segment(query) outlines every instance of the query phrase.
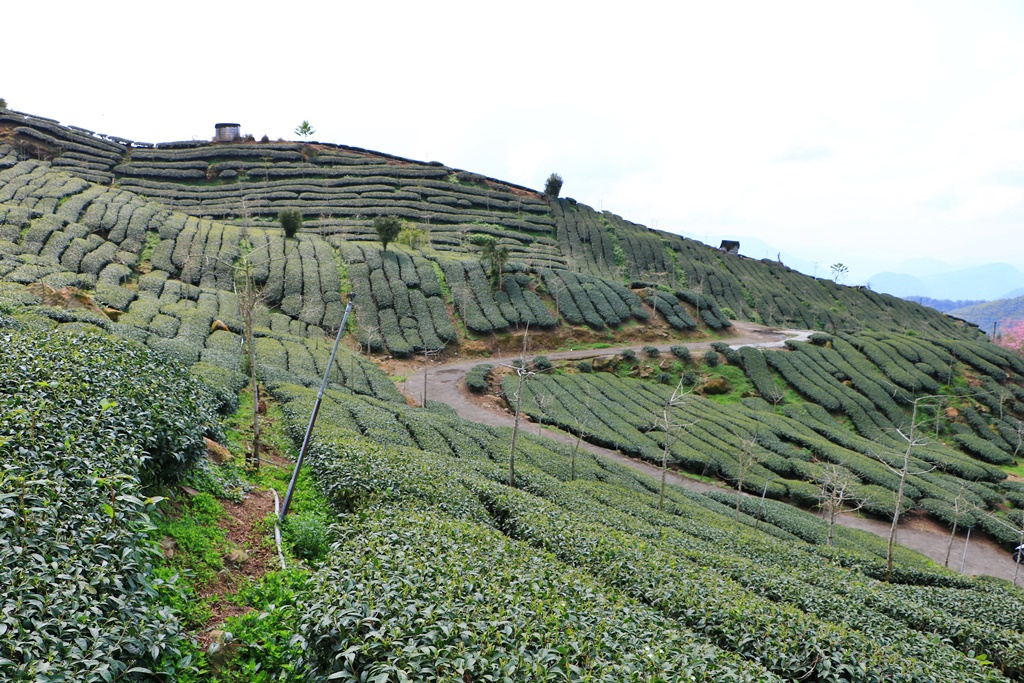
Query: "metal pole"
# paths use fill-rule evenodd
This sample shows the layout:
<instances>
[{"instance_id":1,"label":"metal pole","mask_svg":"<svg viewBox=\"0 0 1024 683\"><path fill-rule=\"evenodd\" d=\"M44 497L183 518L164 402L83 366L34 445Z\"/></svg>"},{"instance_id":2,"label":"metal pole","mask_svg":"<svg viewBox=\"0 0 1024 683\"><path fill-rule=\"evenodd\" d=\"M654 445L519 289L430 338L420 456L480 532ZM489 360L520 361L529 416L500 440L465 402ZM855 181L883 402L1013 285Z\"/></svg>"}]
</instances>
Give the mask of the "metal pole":
<instances>
[{"instance_id":1,"label":"metal pole","mask_svg":"<svg viewBox=\"0 0 1024 683\"><path fill-rule=\"evenodd\" d=\"M310 419L299 454L280 513L279 519L283 522L287 514L300 469L310 441L316 419L328 381L330 371L333 366L335 357L347 320L348 316L353 304L350 299L346 307L343 317L325 373Z\"/></svg>"}]
</instances>

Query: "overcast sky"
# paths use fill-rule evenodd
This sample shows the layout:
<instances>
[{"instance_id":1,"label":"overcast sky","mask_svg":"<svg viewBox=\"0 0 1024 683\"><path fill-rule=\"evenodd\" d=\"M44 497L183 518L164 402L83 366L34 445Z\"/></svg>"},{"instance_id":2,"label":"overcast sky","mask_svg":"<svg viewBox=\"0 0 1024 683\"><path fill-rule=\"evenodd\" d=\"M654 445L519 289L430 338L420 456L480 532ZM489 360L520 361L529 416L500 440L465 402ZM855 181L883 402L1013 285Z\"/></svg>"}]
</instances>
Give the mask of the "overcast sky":
<instances>
[{"instance_id":1,"label":"overcast sky","mask_svg":"<svg viewBox=\"0 0 1024 683\"><path fill-rule=\"evenodd\" d=\"M724 237L762 241L748 256L765 257L769 248L820 264L819 275L837 260L850 266L847 282L858 282L909 259L928 257L958 267L1001 260L1024 271L1024 1L793 1L779 0L676 2L346 2L263 5L249 2L96 2L17 3L3 9L5 67L0 75L0 94L12 108L102 132L145 142L211 138L215 121L240 122L244 133L289 139L304 118L316 128L315 139L449 164L538 189L553 170L565 178L563 194L645 225L717 244Z\"/></svg>"}]
</instances>

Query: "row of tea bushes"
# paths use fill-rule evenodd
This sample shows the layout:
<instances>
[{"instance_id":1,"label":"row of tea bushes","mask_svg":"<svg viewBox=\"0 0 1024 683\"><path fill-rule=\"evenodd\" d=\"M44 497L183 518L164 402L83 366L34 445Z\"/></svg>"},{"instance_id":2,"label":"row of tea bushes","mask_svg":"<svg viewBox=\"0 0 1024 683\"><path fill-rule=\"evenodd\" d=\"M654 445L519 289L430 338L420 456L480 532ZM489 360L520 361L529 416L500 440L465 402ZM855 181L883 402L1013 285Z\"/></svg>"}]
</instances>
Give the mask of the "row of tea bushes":
<instances>
[{"instance_id":1,"label":"row of tea bushes","mask_svg":"<svg viewBox=\"0 0 1024 683\"><path fill-rule=\"evenodd\" d=\"M457 339L457 333L448 315L443 296L443 290L437 274L429 261L396 250L382 251L374 246L345 244L341 249L355 296L360 342L375 351L386 347L391 354L401 356L420 351L438 349Z\"/></svg>"},{"instance_id":2,"label":"row of tea bushes","mask_svg":"<svg viewBox=\"0 0 1024 683\"><path fill-rule=\"evenodd\" d=\"M817 680L868 680L879 670L922 681L949 670L965 680L1003 680L998 671L978 664L970 653L982 649L1006 672L1015 676L1014 647L1021 634L983 628L984 617L965 608L974 593L1002 601L1010 610L1015 598L1009 590L997 598L972 580L928 569L926 563L902 554L894 574L896 584L919 585L918 604L924 606L928 590L962 591L956 609L937 599L927 617L914 619L905 611L881 618L895 595L875 579L884 573L882 542L855 534L837 541L844 547L804 546L769 521L759 522L770 534L753 531L754 517L744 514L739 525L731 521L733 512L714 500L697 503L691 495L670 488L665 512L657 512L656 484L584 455L578 482L565 484L565 450L550 449L517 467L519 492L497 483L507 480L507 450L462 449L451 436L433 447L421 432L425 423L436 426L446 422L430 412L418 425L413 415L424 411L395 404L387 409L406 433L383 444L371 431L382 419L380 403L356 410L353 400L331 391L325 429L314 442L313 466L320 484L339 511L362 513L341 517L345 541L335 549L342 554L329 565L330 579L320 583L303 628L308 655L321 676L333 672L353 680L392 667L416 673L425 664L418 647L390 647L357 628L368 618L392 623L402 645L416 645L424 632L450 663L446 608L411 615L391 606L388 576L404 577L403 603L446 605L453 599L464 614L488 614L494 601L503 601L502 614L515 615L520 605L517 590L483 593L468 606L459 602L457 585L442 578L460 573L450 562L473 561L477 554L451 536L454 529L473 538L470 544L505 556L505 541L491 531L479 536L471 530L491 527L561 559L599 582L656 607L658 612L724 651L731 651L786 678L812 675ZM514 648L517 668L532 649L513 646L525 626L512 626L484 659L471 639L454 666L506 657ZM297 433L315 392L282 386L276 390ZM377 522L389 521L380 541L397 543L396 562L361 562L377 535ZM411 538L430 537L439 552L425 557ZM507 448L507 432L472 426L481 439L499 437ZM856 570L824 567L822 555L841 566L860 567ZM774 520L800 532L796 517ZM805 514L803 524L821 529L822 523ZM328 619L315 618L323 605L334 615ZM404 626L416 615L423 631ZM500 563L527 570L510 557ZM827 589L833 583L842 586L842 592ZM933 633L950 639L945 645Z\"/></svg>"},{"instance_id":3,"label":"row of tea bushes","mask_svg":"<svg viewBox=\"0 0 1024 683\"><path fill-rule=\"evenodd\" d=\"M558 312L567 322L577 325L585 324L599 330L605 326L614 327L632 319L647 320L649 316L638 296L621 284L606 279L569 271L568 270L541 270L545 288L555 301Z\"/></svg>"},{"instance_id":4,"label":"row of tea bushes","mask_svg":"<svg viewBox=\"0 0 1024 683\"><path fill-rule=\"evenodd\" d=\"M524 387L522 410L531 417L574 433L582 432L589 441L659 463L667 444L670 461L688 471L718 476L736 486L742 480L744 490L813 506L818 504L817 484L826 477L822 466L810 459L843 466L857 477L856 493L866 501L866 511L883 516L892 516L899 477L892 469L901 466L902 451L897 444L886 444L860 437L842 427L815 404L787 407L787 417L743 407L722 406L693 395L672 411L672 422L680 426L667 436L659 425L671 388L650 382L613 377L607 373L592 374L535 376ZM919 445L911 460L911 475L904 486L905 506L929 497L951 505L962 488L973 505L989 509L1003 500L1001 495L976 481L997 482L1005 478L1005 473L941 444ZM516 389L511 379L505 379L506 398Z\"/></svg>"},{"instance_id":5,"label":"row of tea bushes","mask_svg":"<svg viewBox=\"0 0 1024 683\"><path fill-rule=\"evenodd\" d=\"M157 670L173 677L189 665L182 657L185 640L174 614L159 604L158 593L174 588L154 579L152 569L158 549L150 537L153 503L146 491L177 481L205 451L204 428L214 425L213 405L203 390L179 368L143 348L96 334L78 335L67 325L54 332L15 331L6 325L0 336L6 360L0 368L0 456L5 465L0 480L0 597L0 678L11 681L62 680L90 681L151 680Z\"/></svg>"},{"instance_id":6,"label":"row of tea bushes","mask_svg":"<svg viewBox=\"0 0 1024 683\"><path fill-rule=\"evenodd\" d=\"M454 171L439 164L425 164L351 148L317 144L277 143L256 145L211 145L182 150L172 149L134 150L130 161L115 168L121 185L196 215L228 220L244 213L271 218L284 208L296 208L310 218L321 216L317 227L346 234L374 215L396 215L407 220L427 224L493 222L513 231L550 232L554 225L547 206L536 193L510 187L476 175Z\"/></svg>"},{"instance_id":7,"label":"row of tea bushes","mask_svg":"<svg viewBox=\"0 0 1024 683\"><path fill-rule=\"evenodd\" d=\"M454 520L435 511L382 506L345 530L345 541L337 546L307 599L301 629L307 644L308 663L317 676L353 682L381 676L415 679L643 681L689 678L704 680L762 681L777 680L762 668L714 646L641 601L623 596L587 575L483 525ZM388 638L366 638L366 629L387 632ZM436 549L426 557L422 552L424 546Z\"/></svg>"},{"instance_id":8,"label":"row of tea bushes","mask_svg":"<svg viewBox=\"0 0 1024 683\"><path fill-rule=\"evenodd\" d=\"M512 327L527 326L545 328L555 326L557 322L538 295L532 290L533 280L529 275L521 272L503 273L501 290L493 288L480 263L475 261L441 260L440 263L455 306L469 330L479 333L499 332Z\"/></svg>"}]
</instances>

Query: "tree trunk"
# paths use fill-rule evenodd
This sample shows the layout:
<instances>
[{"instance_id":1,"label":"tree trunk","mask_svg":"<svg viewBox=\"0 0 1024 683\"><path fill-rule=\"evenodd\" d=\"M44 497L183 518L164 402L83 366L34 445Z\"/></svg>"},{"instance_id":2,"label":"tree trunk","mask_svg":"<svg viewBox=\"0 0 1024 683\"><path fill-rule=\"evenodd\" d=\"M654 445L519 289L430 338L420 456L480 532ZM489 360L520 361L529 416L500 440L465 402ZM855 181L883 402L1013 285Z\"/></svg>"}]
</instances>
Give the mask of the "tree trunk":
<instances>
[{"instance_id":1,"label":"tree trunk","mask_svg":"<svg viewBox=\"0 0 1024 683\"><path fill-rule=\"evenodd\" d=\"M669 448L668 445L667 434L666 437L666 445L663 451L662 466L658 510L662 511L666 485L667 471L667 457Z\"/></svg>"},{"instance_id":2,"label":"tree trunk","mask_svg":"<svg viewBox=\"0 0 1024 683\"><path fill-rule=\"evenodd\" d=\"M258 470L260 467L260 440L259 407L260 402L253 339L252 327L250 322L247 326L247 341L251 386L253 401L253 445L249 465Z\"/></svg>"},{"instance_id":3,"label":"tree trunk","mask_svg":"<svg viewBox=\"0 0 1024 683\"><path fill-rule=\"evenodd\" d=\"M509 485L515 487L515 453L517 434L519 428L521 399L525 368L520 368L519 373L518 386L516 396L516 404L514 422L511 438L510 448L509 471Z\"/></svg>"},{"instance_id":4,"label":"tree trunk","mask_svg":"<svg viewBox=\"0 0 1024 683\"><path fill-rule=\"evenodd\" d=\"M952 531L947 544L947 551L945 557L944 566L948 567L952 548L953 542L957 528L958 523L958 519L955 517L953 526Z\"/></svg>"},{"instance_id":5,"label":"tree trunk","mask_svg":"<svg viewBox=\"0 0 1024 683\"><path fill-rule=\"evenodd\" d=\"M904 464L896 497L895 506L887 547L887 560L886 581L889 582L891 578L895 540L896 536L898 522L901 512L905 480L906 478L909 465L909 449L905 457Z\"/></svg>"}]
</instances>

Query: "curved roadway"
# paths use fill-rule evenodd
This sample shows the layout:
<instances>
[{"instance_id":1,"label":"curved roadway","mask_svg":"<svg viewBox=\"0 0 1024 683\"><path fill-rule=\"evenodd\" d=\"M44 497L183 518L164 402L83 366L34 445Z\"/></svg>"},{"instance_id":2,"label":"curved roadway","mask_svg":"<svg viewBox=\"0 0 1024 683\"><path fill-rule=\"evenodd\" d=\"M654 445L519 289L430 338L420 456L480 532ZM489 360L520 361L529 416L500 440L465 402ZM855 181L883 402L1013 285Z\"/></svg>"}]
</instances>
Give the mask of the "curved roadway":
<instances>
[{"instance_id":1,"label":"curved roadway","mask_svg":"<svg viewBox=\"0 0 1024 683\"><path fill-rule=\"evenodd\" d=\"M447 403L464 419L491 426L513 426L514 416L506 410L503 402L472 394L465 387L464 376L471 368L481 363L508 364L519 359L519 355L450 361L425 370L421 368L397 387L408 398L418 404L422 402L425 376L427 380L427 399ZM633 345L610 348L541 352L551 360L575 360L615 355L627 349L639 351L645 346L652 345L667 353L673 345L683 345L696 352L708 349L713 341L725 341L733 348L750 345L760 348L780 348L789 340L805 341L813 332L805 330L784 330L738 321L733 324L738 335L725 339L686 343ZM1010 555L980 531L971 538L968 552L964 558L965 539L957 536L952 547L950 566L958 570L962 564L965 574L986 574L1012 581L1015 567ZM921 553L941 564L945 559L949 533L945 528L926 518L912 517L903 522L898 531L898 543ZM618 452L582 441L580 446L593 453L604 456L656 478L661 476L660 468L649 462L628 457ZM844 513L836 520L841 525L868 531L884 538L889 537L889 522ZM683 474L670 470L666 479L671 483L689 490L700 492L716 489L733 490L687 477ZM544 436L569 444L574 443L575 437L558 429L533 423L522 415L521 428L540 430ZM1020 573L1024 579L1024 566ZM529 357L538 355L531 351Z\"/></svg>"}]
</instances>

